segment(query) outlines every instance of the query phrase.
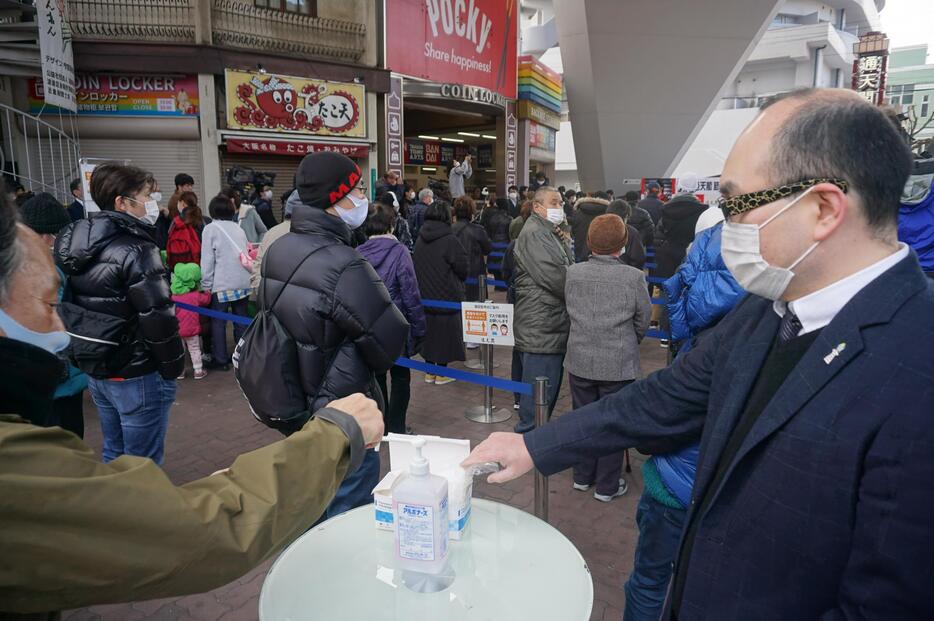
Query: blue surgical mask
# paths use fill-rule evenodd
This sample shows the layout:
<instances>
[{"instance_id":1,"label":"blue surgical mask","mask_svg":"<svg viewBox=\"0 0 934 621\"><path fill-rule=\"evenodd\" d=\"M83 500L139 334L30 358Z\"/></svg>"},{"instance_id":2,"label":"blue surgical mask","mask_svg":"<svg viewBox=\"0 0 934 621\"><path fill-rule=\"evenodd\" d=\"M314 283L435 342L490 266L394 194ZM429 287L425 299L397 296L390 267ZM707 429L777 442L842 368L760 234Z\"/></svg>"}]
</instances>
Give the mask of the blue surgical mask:
<instances>
[{"instance_id":1,"label":"blue surgical mask","mask_svg":"<svg viewBox=\"0 0 934 621\"><path fill-rule=\"evenodd\" d=\"M5 334L7 338L18 341L27 343L43 349L52 354L57 354L66 348L70 342L70 336L65 331L55 331L47 333L36 332L25 327L0 308L0 328Z\"/></svg>"},{"instance_id":2,"label":"blue surgical mask","mask_svg":"<svg viewBox=\"0 0 934 621\"><path fill-rule=\"evenodd\" d=\"M366 197L358 198L352 194L348 194L348 198L352 201L354 207L349 210L339 207L336 208L339 216L350 229L356 229L364 223L368 215L368 200Z\"/></svg>"}]
</instances>

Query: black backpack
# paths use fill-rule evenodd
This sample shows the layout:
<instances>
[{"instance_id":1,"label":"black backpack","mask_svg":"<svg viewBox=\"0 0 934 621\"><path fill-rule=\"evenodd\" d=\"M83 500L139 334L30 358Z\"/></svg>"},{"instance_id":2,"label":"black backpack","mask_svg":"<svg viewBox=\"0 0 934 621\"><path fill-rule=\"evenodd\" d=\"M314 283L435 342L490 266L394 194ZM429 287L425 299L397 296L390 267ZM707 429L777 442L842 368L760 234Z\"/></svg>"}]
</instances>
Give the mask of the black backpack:
<instances>
[{"instance_id":1,"label":"black backpack","mask_svg":"<svg viewBox=\"0 0 934 621\"><path fill-rule=\"evenodd\" d=\"M236 346L232 359L238 384L248 402L254 417L268 427L287 433L298 430L311 416L310 406L317 398L308 399L302 387L299 369L297 344L272 311L276 303L301 265L317 251L320 247L299 261L275 298L267 309L265 302L265 260L262 269L263 281L260 287L259 299L262 307Z\"/></svg>"}]
</instances>

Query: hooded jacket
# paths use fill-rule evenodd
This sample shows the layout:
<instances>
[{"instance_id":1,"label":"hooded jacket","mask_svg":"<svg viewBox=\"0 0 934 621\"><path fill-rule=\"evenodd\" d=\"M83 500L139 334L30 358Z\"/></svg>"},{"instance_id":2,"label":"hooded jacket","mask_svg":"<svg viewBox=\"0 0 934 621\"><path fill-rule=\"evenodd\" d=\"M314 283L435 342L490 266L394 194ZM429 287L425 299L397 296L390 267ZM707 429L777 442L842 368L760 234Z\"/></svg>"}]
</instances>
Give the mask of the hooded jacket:
<instances>
[{"instance_id":1,"label":"hooded jacket","mask_svg":"<svg viewBox=\"0 0 934 621\"><path fill-rule=\"evenodd\" d=\"M426 335L426 322L411 254L407 248L393 237L374 236L358 247L358 251L374 268L386 287L393 302L409 323L410 329L404 356L411 357L415 352L414 341Z\"/></svg>"},{"instance_id":2,"label":"hooded jacket","mask_svg":"<svg viewBox=\"0 0 934 621\"><path fill-rule=\"evenodd\" d=\"M572 263L570 250L556 232L556 227L534 212L525 223L513 249L514 266L515 314L515 342L517 350L527 353L550 354L563 354L566 350L570 322L565 303L565 290L567 269Z\"/></svg>"},{"instance_id":3,"label":"hooded jacket","mask_svg":"<svg viewBox=\"0 0 934 621\"><path fill-rule=\"evenodd\" d=\"M633 205L631 210L631 214L627 223L638 231L644 248L649 247L654 245L654 233L655 225L649 213L640 207Z\"/></svg>"},{"instance_id":4,"label":"hooded jacket","mask_svg":"<svg viewBox=\"0 0 934 621\"><path fill-rule=\"evenodd\" d=\"M422 298L428 299L459 302L465 299L464 281L469 276L469 261L467 251L453 234L451 225L439 221L429 220L422 225L413 256L415 269ZM461 311L433 308L426 308L428 314L453 314Z\"/></svg>"},{"instance_id":5,"label":"hooded jacket","mask_svg":"<svg viewBox=\"0 0 934 621\"><path fill-rule=\"evenodd\" d=\"M898 232L899 240L905 242L915 250L922 268L929 276L934 274L934 178L926 191L912 201L903 201L899 209ZM926 169L931 168L934 164L923 167ZM915 167L921 167L919 162Z\"/></svg>"},{"instance_id":6,"label":"hooded jacket","mask_svg":"<svg viewBox=\"0 0 934 621\"><path fill-rule=\"evenodd\" d=\"M501 243L508 244L510 240L509 230L512 222L512 218L508 212L509 200L498 198L494 206L482 211L480 223L486 230L492 243Z\"/></svg>"},{"instance_id":7,"label":"hooded jacket","mask_svg":"<svg viewBox=\"0 0 934 621\"><path fill-rule=\"evenodd\" d=\"M291 221L291 230L268 248L263 259L262 282L258 297L261 306L271 311L291 337L296 341L301 385L309 401L310 412L333 400L361 391L373 397L373 373L387 372L403 351L409 330L408 324L373 267L351 245L351 231L339 218L317 208L302 204L295 207ZM263 360L247 360L239 364L264 364Z\"/></svg>"},{"instance_id":8,"label":"hooded jacket","mask_svg":"<svg viewBox=\"0 0 934 621\"><path fill-rule=\"evenodd\" d=\"M695 228L698 218L707 209L707 205L700 203L693 194L683 194L677 196L664 205L661 218L656 228L655 239L657 266L655 275L660 277L667 278L671 277L684 259L688 245L694 240Z\"/></svg>"},{"instance_id":9,"label":"hooded jacket","mask_svg":"<svg viewBox=\"0 0 934 621\"><path fill-rule=\"evenodd\" d=\"M491 241L484 227L475 223L463 221L456 221L450 229L468 254L469 260L469 276L476 277L487 272L485 259L492 250Z\"/></svg>"},{"instance_id":10,"label":"hooded jacket","mask_svg":"<svg viewBox=\"0 0 934 621\"><path fill-rule=\"evenodd\" d=\"M68 298L81 308L126 320L135 327L128 343L123 346L127 361L120 369L110 369L104 360L82 364L81 370L96 378L132 378L158 371L165 379L175 379L184 369L184 354L164 265L153 238L154 228L127 214L113 211L104 211L91 218L74 222L60 232L55 242L54 253L56 264L68 277Z\"/></svg>"},{"instance_id":11,"label":"hooded jacket","mask_svg":"<svg viewBox=\"0 0 934 621\"><path fill-rule=\"evenodd\" d=\"M586 261L590 255L590 251L587 240L590 225L595 218L606 213L610 201L598 198L583 198L575 204L575 210L570 222L574 246L575 259L577 262Z\"/></svg>"},{"instance_id":12,"label":"hooded jacket","mask_svg":"<svg viewBox=\"0 0 934 621\"><path fill-rule=\"evenodd\" d=\"M268 229L254 206L245 203L241 203L238 214L238 224L245 233L247 240L250 244L259 244L262 240Z\"/></svg>"}]
</instances>

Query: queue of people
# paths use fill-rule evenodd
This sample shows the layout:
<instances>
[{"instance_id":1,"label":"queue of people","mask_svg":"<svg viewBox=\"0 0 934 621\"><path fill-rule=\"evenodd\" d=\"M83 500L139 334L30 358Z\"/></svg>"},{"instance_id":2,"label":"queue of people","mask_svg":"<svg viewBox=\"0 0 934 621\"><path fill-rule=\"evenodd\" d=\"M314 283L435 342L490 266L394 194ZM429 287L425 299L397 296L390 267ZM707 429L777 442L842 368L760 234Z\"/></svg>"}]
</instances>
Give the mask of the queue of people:
<instances>
[{"instance_id":1,"label":"queue of people","mask_svg":"<svg viewBox=\"0 0 934 621\"><path fill-rule=\"evenodd\" d=\"M911 157L887 116L851 93L813 89L776 97L740 137L724 167L722 206L713 212L687 192L664 202L655 186L644 199L561 194L540 174L527 201L494 203L486 223L466 195L450 206L427 191L405 217L400 209L413 193L391 176L372 207L358 165L332 151L308 155L299 167L289 225L253 259L234 196L216 196L203 230L184 215L198 203L179 187L178 228L201 244L200 263L177 261L170 282L155 244L158 216L152 176L131 166L101 165L91 178L91 193L103 214L67 223L54 234L54 255L67 286L51 266L41 218L26 230L3 199L0 253L0 357L48 375L3 387L13 416L0 418L0 478L23 503L30 484L45 475L32 452L67 463L79 489L105 501L91 507L63 488L58 509L92 535L102 512L113 506L121 482L141 485L141 504L154 513L133 526L157 534L156 518L183 515L178 543L131 569L113 559L113 576L91 587L73 570L43 581L23 571L0 602L30 613L38 600L60 607L112 601L121 584L133 584L135 597L182 593L180 573L198 590L242 572L316 521L369 502L380 464L370 447L386 428L405 434L411 375L395 359L419 353L438 368L465 357L458 311L424 305L425 299L457 303L470 298L463 281L485 272L493 231L511 238L501 266L515 310L513 378L526 383L545 376L550 416L567 372L574 410L536 430L531 399L518 396L516 434L496 433L477 447L464 465L496 461L504 467L489 480L502 483L535 468L548 475L573 467L573 488L608 503L628 492L622 464L630 447L649 454L636 520L640 536L625 593L627 621L702 618L926 618L934 612L926 597L934 535L925 525L934 425L930 422L932 365L924 336L934 332L934 291L910 249L896 238L898 200ZM175 315L171 299L211 291L211 306L228 311L249 298L259 263L257 302L266 329L243 332L236 375L254 412L270 413L287 439L238 460L229 471L177 489L152 473L162 456L166 420L186 349L194 362L192 319ZM62 377L58 353L68 346L87 379L105 431L104 465L69 433L34 431L55 424L52 377ZM679 342L672 365L643 379L638 346L651 326L653 310L643 271L647 238L654 244L672 338ZM141 571L161 571L174 553L210 527L230 571L206 574L214 550L138 588ZM197 509L210 503L229 511L230 495L246 496L235 522ZM226 361L227 331L213 331L215 360ZM412 253L397 233L401 220L416 232ZM17 540L2 551L15 562L30 550ZM313 473L302 477L277 462L288 457ZM35 548L34 532L21 523L13 532ZM856 134L872 142L877 152L850 148ZM434 386L454 381L442 373L425 375ZM13 295L28 289L41 296L25 304ZM172 502L194 493L203 503ZM133 409L132 395L145 394L144 405ZM273 356L250 355L264 346Z\"/></svg>"}]
</instances>

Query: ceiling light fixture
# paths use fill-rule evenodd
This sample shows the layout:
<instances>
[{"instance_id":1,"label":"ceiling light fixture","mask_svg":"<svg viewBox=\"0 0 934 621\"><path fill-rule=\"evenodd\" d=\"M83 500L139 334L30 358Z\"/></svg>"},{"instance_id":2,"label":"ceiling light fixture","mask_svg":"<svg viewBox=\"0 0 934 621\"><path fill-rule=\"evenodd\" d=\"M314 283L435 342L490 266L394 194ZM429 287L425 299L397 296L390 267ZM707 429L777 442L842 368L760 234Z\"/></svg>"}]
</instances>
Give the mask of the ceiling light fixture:
<instances>
[{"instance_id":1,"label":"ceiling light fixture","mask_svg":"<svg viewBox=\"0 0 934 621\"><path fill-rule=\"evenodd\" d=\"M482 135L482 138L493 140L497 140L496 136L490 135L484 135L486 134Z\"/></svg>"},{"instance_id":2,"label":"ceiling light fixture","mask_svg":"<svg viewBox=\"0 0 934 621\"><path fill-rule=\"evenodd\" d=\"M439 140L439 137L435 136L425 135L418 135L418 138L428 140Z\"/></svg>"},{"instance_id":3,"label":"ceiling light fixture","mask_svg":"<svg viewBox=\"0 0 934 621\"><path fill-rule=\"evenodd\" d=\"M423 172L435 172L437 169L434 167L422 167L421 170Z\"/></svg>"},{"instance_id":4,"label":"ceiling light fixture","mask_svg":"<svg viewBox=\"0 0 934 621\"><path fill-rule=\"evenodd\" d=\"M464 132L460 131L462 132L456 132L461 136L465 136L469 137L476 138L480 137L480 134L468 132Z\"/></svg>"},{"instance_id":5,"label":"ceiling light fixture","mask_svg":"<svg viewBox=\"0 0 934 621\"><path fill-rule=\"evenodd\" d=\"M456 143L463 143L466 142L462 139L446 137L442 137L441 140L442 141Z\"/></svg>"}]
</instances>

